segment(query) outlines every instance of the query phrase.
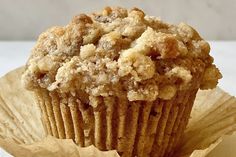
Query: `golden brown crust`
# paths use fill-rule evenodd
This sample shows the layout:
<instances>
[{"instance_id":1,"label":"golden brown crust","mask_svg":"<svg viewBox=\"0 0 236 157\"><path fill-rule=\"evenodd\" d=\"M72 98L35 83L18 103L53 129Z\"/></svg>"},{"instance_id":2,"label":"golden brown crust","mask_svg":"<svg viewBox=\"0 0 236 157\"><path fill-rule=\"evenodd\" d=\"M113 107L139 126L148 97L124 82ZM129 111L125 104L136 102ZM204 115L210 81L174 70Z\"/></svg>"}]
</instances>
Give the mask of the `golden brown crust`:
<instances>
[{"instance_id":1,"label":"golden brown crust","mask_svg":"<svg viewBox=\"0 0 236 157\"><path fill-rule=\"evenodd\" d=\"M154 17L147 16L144 12L136 8L129 10L122 8L114 8L106 7L102 12L89 15L82 14L74 17L70 23L64 27L54 27L41 34L35 46L27 63L26 70L23 76L23 82L28 89L34 90L38 88L44 88L50 91L56 91L60 93L75 93L78 89L90 96L101 96L105 97L112 96L124 96L130 101L142 100L147 101L153 101L158 98L165 99L171 99L175 94L177 90L182 90L188 88L192 83L192 77L196 73L204 73L200 87L203 89L214 88L221 77L221 75L217 68L212 64L213 60L209 54L210 48L208 43L202 39L194 29L186 24L172 25L165 23Z\"/></svg>"}]
</instances>

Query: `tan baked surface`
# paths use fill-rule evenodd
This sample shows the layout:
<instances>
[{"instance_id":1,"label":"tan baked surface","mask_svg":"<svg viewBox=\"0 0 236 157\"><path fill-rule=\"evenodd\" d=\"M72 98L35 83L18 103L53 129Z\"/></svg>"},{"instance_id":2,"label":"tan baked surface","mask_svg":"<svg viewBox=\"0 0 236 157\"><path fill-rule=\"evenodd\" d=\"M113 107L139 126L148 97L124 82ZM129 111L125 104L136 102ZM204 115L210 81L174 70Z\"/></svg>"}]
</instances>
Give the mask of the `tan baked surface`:
<instances>
[{"instance_id":1,"label":"tan baked surface","mask_svg":"<svg viewBox=\"0 0 236 157\"><path fill-rule=\"evenodd\" d=\"M38 88L44 88L50 91L56 91L60 93L74 93L81 92L85 100L90 96L94 97L101 96L105 97L112 96L122 96L127 97L129 101L143 100L148 101L153 101L158 98L165 99L171 99L175 95L177 90L188 89L192 83L192 77L197 73L204 73L200 84L201 89L206 89L215 87L221 75L217 68L212 64L213 59L209 54L210 48L208 43L202 39L194 29L186 24L182 23L175 25L165 23L157 18L145 15L145 13L137 8L129 10L122 8L113 8L107 7L101 12L88 15L82 14L74 17L70 23L63 27L58 26L50 28L45 32L41 34L35 46L27 63L26 70L23 76L23 82L28 89L34 90Z\"/></svg>"}]
</instances>

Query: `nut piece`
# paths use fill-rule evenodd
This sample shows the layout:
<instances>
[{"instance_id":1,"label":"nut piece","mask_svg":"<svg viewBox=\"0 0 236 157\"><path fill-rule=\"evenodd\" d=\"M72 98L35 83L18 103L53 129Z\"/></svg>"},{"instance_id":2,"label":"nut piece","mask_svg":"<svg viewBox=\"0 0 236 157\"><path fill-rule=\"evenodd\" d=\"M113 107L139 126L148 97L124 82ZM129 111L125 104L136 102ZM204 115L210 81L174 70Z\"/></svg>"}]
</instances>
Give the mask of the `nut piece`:
<instances>
[{"instance_id":1,"label":"nut piece","mask_svg":"<svg viewBox=\"0 0 236 157\"><path fill-rule=\"evenodd\" d=\"M180 78L182 81L180 85L180 88L183 89L186 87L187 87L188 83L191 81L192 77L191 72L188 70L182 67L176 67L172 69L166 73L166 76L170 77L168 78L175 77Z\"/></svg>"},{"instance_id":2,"label":"nut piece","mask_svg":"<svg viewBox=\"0 0 236 157\"><path fill-rule=\"evenodd\" d=\"M130 74L134 77L135 81L140 81L152 78L155 73L155 65L151 58L147 56L144 56L143 54L136 51L134 51L131 49L128 50L123 52L121 56L118 61L119 70L118 73L121 76L125 76L129 74Z\"/></svg>"},{"instance_id":3,"label":"nut piece","mask_svg":"<svg viewBox=\"0 0 236 157\"><path fill-rule=\"evenodd\" d=\"M161 99L168 100L172 98L176 94L177 88L173 85L167 85L159 89L159 93L158 97Z\"/></svg>"},{"instance_id":4,"label":"nut piece","mask_svg":"<svg viewBox=\"0 0 236 157\"><path fill-rule=\"evenodd\" d=\"M178 56L181 52L179 51L179 47L177 38L173 35L159 32L157 32L151 28L149 26L146 31L142 34L140 38L138 38L134 47L132 48L139 52L144 54L147 55L161 56L161 58L174 58Z\"/></svg>"},{"instance_id":5,"label":"nut piece","mask_svg":"<svg viewBox=\"0 0 236 157\"><path fill-rule=\"evenodd\" d=\"M84 46L81 46L80 51L80 56L82 60L83 60L95 55L96 54L95 50L96 52L96 48L95 45L91 44L88 44Z\"/></svg>"},{"instance_id":6,"label":"nut piece","mask_svg":"<svg viewBox=\"0 0 236 157\"><path fill-rule=\"evenodd\" d=\"M212 66L207 67L204 73L203 77L202 81L203 80L200 86L201 89L210 89L215 88L216 84L217 86L218 80L222 78L222 76L218 69L217 69L215 65L210 65Z\"/></svg>"}]
</instances>

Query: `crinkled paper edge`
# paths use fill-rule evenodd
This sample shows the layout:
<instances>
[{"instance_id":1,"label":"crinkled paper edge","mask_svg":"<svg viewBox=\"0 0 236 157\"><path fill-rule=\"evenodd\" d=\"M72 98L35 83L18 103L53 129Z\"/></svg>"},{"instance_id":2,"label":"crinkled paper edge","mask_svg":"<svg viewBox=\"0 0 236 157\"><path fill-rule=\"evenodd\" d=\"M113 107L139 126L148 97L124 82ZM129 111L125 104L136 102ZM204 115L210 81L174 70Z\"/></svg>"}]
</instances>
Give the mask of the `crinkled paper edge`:
<instances>
[{"instance_id":1,"label":"crinkled paper edge","mask_svg":"<svg viewBox=\"0 0 236 157\"><path fill-rule=\"evenodd\" d=\"M20 78L24 68L22 67L10 72L0 79L0 146L14 156L23 156L32 157L42 156L46 157L49 156L96 157L118 157L117 151L109 151L103 152L92 146L85 148L81 148L77 146L70 140L61 140L50 137L45 137L45 133L41 122L40 111L34 100L34 97L32 93L25 90L21 85ZM233 133L236 129L236 99L217 87L215 90L200 91L198 92L189 123L178 151L175 155L175 157L205 157L219 144L224 140L225 136Z\"/></svg>"}]
</instances>

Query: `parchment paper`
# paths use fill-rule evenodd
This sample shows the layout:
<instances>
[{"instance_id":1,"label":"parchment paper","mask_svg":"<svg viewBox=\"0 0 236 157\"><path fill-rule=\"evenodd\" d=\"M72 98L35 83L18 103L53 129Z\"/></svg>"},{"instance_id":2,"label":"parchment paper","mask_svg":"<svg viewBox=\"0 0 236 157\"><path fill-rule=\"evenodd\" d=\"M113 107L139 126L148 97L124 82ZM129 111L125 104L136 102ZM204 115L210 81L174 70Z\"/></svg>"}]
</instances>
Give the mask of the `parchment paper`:
<instances>
[{"instance_id":1,"label":"parchment paper","mask_svg":"<svg viewBox=\"0 0 236 157\"><path fill-rule=\"evenodd\" d=\"M45 133L41 122L40 111L34 100L34 94L25 90L21 85L20 79L23 69L24 68L19 68L9 73L0 79L0 147L1 147L14 156L18 157L22 156L27 157L48 157L50 156L65 157L69 156L74 157L119 157L115 150L104 152L100 151L93 146L85 148L80 148L72 142L74 141L68 139L64 140L60 140L53 137L45 137ZM213 90L199 91L196 99L189 123L178 151L173 157L206 157L210 152L212 155L212 150L225 139L226 135L229 135L236 131L236 99L218 88Z\"/></svg>"}]
</instances>

